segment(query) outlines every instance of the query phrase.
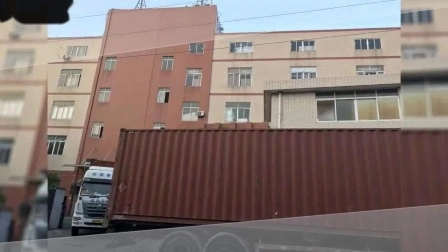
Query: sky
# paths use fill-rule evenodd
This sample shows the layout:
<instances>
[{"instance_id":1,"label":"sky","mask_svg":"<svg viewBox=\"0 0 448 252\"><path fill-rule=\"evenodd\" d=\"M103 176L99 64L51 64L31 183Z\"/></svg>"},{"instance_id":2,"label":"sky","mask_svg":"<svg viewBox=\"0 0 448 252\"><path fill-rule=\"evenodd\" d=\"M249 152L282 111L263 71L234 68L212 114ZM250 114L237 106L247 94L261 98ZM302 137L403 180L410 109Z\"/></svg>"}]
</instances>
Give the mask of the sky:
<instances>
[{"instance_id":1,"label":"sky","mask_svg":"<svg viewBox=\"0 0 448 252\"><path fill-rule=\"evenodd\" d=\"M271 0L212 0L217 7L224 27L224 32L259 32L293 30L347 29L354 28L400 27L400 0ZM133 9L139 0L74 0L74 5L69 9L70 21L61 25L49 25L49 37L68 37L101 36L104 31L106 16L109 9ZM145 0L148 8L165 6L180 7L193 4L196 0ZM254 20L232 21L251 17L263 17ZM362 5L342 8L334 8L349 5L361 4Z\"/></svg>"}]
</instances>

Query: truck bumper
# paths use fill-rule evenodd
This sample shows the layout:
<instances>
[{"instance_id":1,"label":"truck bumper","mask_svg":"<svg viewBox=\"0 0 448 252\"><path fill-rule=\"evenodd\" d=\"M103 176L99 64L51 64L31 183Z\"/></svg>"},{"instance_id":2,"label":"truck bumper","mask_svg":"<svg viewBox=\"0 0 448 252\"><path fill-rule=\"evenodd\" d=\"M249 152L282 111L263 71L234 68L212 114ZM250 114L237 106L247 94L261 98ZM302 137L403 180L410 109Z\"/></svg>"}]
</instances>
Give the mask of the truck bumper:
<instances>
[{"instance_id":1,"label":"truck bumper","mask_svg":"<svg viewBox=\"0 0 448 252\"><path fill-rule=\"evenodd\" d=\"M75 213L74 214L72 218L72 227L75 227L89 229L105 229L107 228L107 224L105 222L105 218L86 218L83 214L79 214Z\"/></svg>"}]
</instances>

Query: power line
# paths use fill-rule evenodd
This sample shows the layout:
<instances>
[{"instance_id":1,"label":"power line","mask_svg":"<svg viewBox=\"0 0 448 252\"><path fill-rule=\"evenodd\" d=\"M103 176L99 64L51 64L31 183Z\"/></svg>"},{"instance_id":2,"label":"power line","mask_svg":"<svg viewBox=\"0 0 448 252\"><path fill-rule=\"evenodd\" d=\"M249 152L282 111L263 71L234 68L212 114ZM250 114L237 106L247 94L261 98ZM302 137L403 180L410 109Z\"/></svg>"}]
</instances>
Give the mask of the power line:
<instances>
[{"instance_id":1,"label":"power line","mask_svg":"<svg viewBox=\"0 0 448 252\"><path fill-rule=\"evenodd\" d=\"M364 3L345 5L318 9L302 11L286 13L270 15L260 16L254 17L244 18L222 21L219 23L227 23L244 21L251 20L276 17L291 15L302 14L323 11L338 9L354 7L375 4L389 2L394 2L399 0L382 0L380 1L370 2ZM212 23L207 23L191 25L180 26L165 28L152 29L148 30L131 32L111 34L106 35L108 36L114 36L132 34L142 33L162 30L166 30L191 27L207 25L214 25L215 21ZM75 40L79 38L70 38L68 39L64 39L55 41ZM136 11L134 10L126 10L122 12L132 11ZM106 15L108 14L103 14Z\"/></svg>"},{"instance_id":2,"label":"power line","mask_svg":"<svg viewBox=\"0 0 448 252\"><path fill-rule=\"evenodd\" d=\"M380 1L372 2L356 4L337 6L311 10L294 12L278 14L261 16L245 18L236 19L224 21L221 21L221 23L225 23L238 22L252 20L284 16L292 15L309 13L323 11L338 9L345 8L361 6L382 3L399 1L397 0L382 0ZM214 25L216 21L209 23L198 24L192 25L178 26L174 27L162 28L140 31L123 33L109 34L106 36L114 36L132 34L163 30L168 30L180 28L185 28L198 26L209 25Z\"/></svg>"},{"instance_id":3,"label":"power line","mask_svg":"<svg viewBox=\"0 0 448 252\"><path fill-rule=\"evenodd\" d=\"M312 38L307 38L307 40L317 40L335 38L345 37L349 36L353 36L369 34L374 34L386 32L390 32L394 31L399 30L399 28L395 29L379 30L367 32L338 35L320 37ZM117 56L117 54L122 54L120 53L111 54L102 56L114 56L118 58L128 58L158 55L165 55L172 54L185 53L190 51L188 50L183 50L181 51L177 51L165 53L153 53L134 55L121 56ZM259 46L277 44L285 43L289 43L292 41L290 40L286 40L282 41L278 41L262 43L258 44L254 44L254 46ZM217 50L230 49L230 46L225 46L227 47L223 47L213 48L209 49L205 48L204 51ZM142 49L138 51L149 50L153 48L145 48L147 49ZM79 62L88 62L87 60L85 61L76 61ZM122 52L125 53L130 53L128 52ZM171 46L175 46L177 45L173 45ZM89 61L92 62L92 60Z\"/></svg>"}]
</instances>

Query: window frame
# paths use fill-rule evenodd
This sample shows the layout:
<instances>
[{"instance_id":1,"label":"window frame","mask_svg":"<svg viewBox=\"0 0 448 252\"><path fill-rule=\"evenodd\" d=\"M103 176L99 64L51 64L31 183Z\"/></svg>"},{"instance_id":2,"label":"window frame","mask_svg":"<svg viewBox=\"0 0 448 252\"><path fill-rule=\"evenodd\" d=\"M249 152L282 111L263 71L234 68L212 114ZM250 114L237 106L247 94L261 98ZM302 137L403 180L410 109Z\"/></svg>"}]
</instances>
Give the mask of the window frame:
<instances>
[{"instance_id":1,"label":"window frame","mask_svg":"<svg viewBox=\"0 0 448 252\"><path fill-rule=\"evenodd\" d=\"M92 123L90 135L91 138L100 139L104 134L104 122L103 122L96 121ZM95 132L96 130L94 129L99 128L99 132Z\"/></svg>"},{"instance_id":2,"label":"window frame","mask_svg":"<svg viewBox=\"0 0 448 252\"><path fill-rule=\"evenodd\" d=\"M291 46L290 48L291 52L315 52L316 50L316 41L314 40L292 40L291 42ZM312 41L313 45L311 46L310 45L306 46L305 47L305 43L311 43ZM293 44L295 44L294 46L295 50L291 50L293 49ZM310 50L306 50L306 48L310 48L311 47L311 49ZM300 46L299 44L300 42ZM303 49L300 49L301 48Z\"/></svg>"},{"instance_id":3,"label":"window frame","mask_svg":"<svg viewBox=\"0 0 448 252\"><path fill-rule=\"evenodd\" d=\"M163 71L172 71L174 68L174 56L162 56L161 69ZM171 63L171 67L169 69L170 64L169 63ZM166 66L165 68L163 67ZM166 61L167 63L165 63Z\"/></svg>"},{"instance_id":4,"label":"window frame","mask_svg":"<svg viewBox=\"0 0 448 252\"><path fill-rule=\"evenodd\" d=\"M165 104L169 102L170 90L170 88L166 87L160 87L159 89L158 87L156 101L159 104ZM163 98L162 96L163 94Z\"/></svg>"},{"instance_id":5,"label":"window frame","mask_svg":"<svg viewBox=\"0 0 448 252\"><path fill-rule=\"evenodd\" d=\"M230 53L239 54L248 54L253 53L254 49L253 42L230 42L230 46L229 49ZM250 50L245 50L245 48L250 48ZM238 48L242 49L239 51L236 49Z\"/></svg>"},{"instance_id":6,"label":"window frame","mask_svg":"<svg viewBox=\"0 0 448 252\"><path fill-rule=\"evenodd\" d=\"M189 46L189 54L204 54L205 52L205 43L195 42L197 43L190 43ZM202 45L202 52L198 52L198 45ZM192 45L196 46L195 47L194 50L192 50Z\"/></svg>"},{"instance_id":7,"label":"window frame","mask_svg":"<svg viewBox=\"0 0 448 252\"><path fill-rule=\"evenodd\" d=\"M0 138L0 166L5 166L10 164L11 158L13 154L14 144L15 146L15 140L12 138L2 138L4 137Z\"/></svg>"},{"instance_id":8,"label":"window frame","mask_svg":"<svg viewBox=\"0 0 448 252\"><path fill-rule=\"evenodd\" d=\"M408 60L433 59L437 57L438 49L437 45L435 44L403 44L401 47L401 55L403 59ZM414 57L415 54L425 54L426 57Z\"/></svg>"},{"instance_id":9,"label":"window frame","mask_svg":"<svg viewBox=\"0 0 448 252\"><path fill-rule=\"evenodd\" d=\"M117 57L115 56L109 56L111 57L106 57L105 61L104 70L110 72L114 71L116 70L117 62ZM112 67L113 65L113 69Z\"/></svg>"},{"instance_id":10,"label":"window frame","mask_svg":"<svg viewBox=\"0 0 448 252\"><path fill-rule=\"evenodd\" d=\"M298 80L309 79L313 79L317 78L317 67L315 66L294 66L290 67L290 76L291 80ZM295 69L301 69L305 70L309 69L313 69L314 71L293 71ZM314 77L307 78L303 78L305 75L309 76L314 73ZM300 74L302 78L293 78L295 73L298 77L298 74Z\"/></svg>"},{"instance_id":11,"label":"window frame","mask_svg":"<svg viewBox=\"0 0 448 252\"><path fill-rule=\"evenodd\" d=\"M73 119L75 105L75 101L53 101L52 107L50 115L50 119L52 120L61 121L68 121ZM61 118L57 118L59 117L59 110L63 111L66 110L67 108L67 114L64 119L62 115ZM55 105L58 103L63 104L61 105ZM64 105L67 104L69 105Z\"/></svg>"},{"instance_id":12,"label":"window frame","mask_svg":"<svg viewBox=\"0 0 448 252\"><path fill-rule=\"evenodd\" d=\"M72 57L80 57L85 56L87 55L88 47L89 46L67 46L66 55ZM73 53L74 49L76 49L74 55ZM85 50L80 50L83 49Z\"/></svg>"},{"instance_id":13,"label":"window frame","mask_svg":"<svg viewBox=\"0 0 448 252\"><path fill-rule=\"evenodd\" d=\"M8 51L7 49L4 65L3 72L7 74L24 74L28 75L32 73L34 65L35 57L35 52L34 50L24 49L9 49ZM18 62L20 63L21 62L20 57L26 56L23 58L27 58L22 62L28 61L28 66L20 67L17 66Z\"/></svg>"},{"instance_id":14,"label":"window frame","mask_svg":"<svg viewBox=\"0 0 448 252\"><path fill-rule=\"evenodd\" d=\"M19 118L22 116L24 107L25 105L25 99L24 94L2 94L4 95L0 95L0 118Z\"/></svg>"},{"instance_id":15,"label":"window frame","mask_svg":"<svg viewBox=\"0 0 448 252\"><path fill-rule=\"evenodd\" d=\"M153 129L156 130L161 130L166 129L166 124L162 122L157 122L153 123Z\"/></svg>"},{"instance_id":16,"label":"window frame","mask_svg":"<svg viewBox=\"0 0 448 252\"><path fill-rule=\"evenodd\" d=\"M200 107L199 102L183 102L182 106L181 121L186 122L194 122L199 121L199 119L198 112L200 111ZM189 109L190 113L189 114L190 120L184 120L184 111L185 109ZM196 116L195 120L191 120L193 112L194 113L193 109L195 109L197 108ZM186 106L187 105L189 106ZM195 105L197 106L194 106Z\"/></svg>"},{"instance_id":17,"label":"window frame","mask_svg":"<svg viewBox=\"0 0 448 252\"><path fill-rule=\"evenodd\" d=\"M403 119L403 113L401 105L401 100L400 93L399 89L394 89L389 89L362 90L348 91L346 93L353 93L353 96L341 97L336 96L337 93L342 93L345 91L325 92L315 92L316 116L316 121L320 123L340 123L367 122L380 122L395 121L399 121ZM379 99L395 98L397 103L398 115L399 119L381 119L379 105ZM377 119L368 119L364 120L359 118L358 107L358 100L370 100L375 98L376 106ZM348 100L353 101L354 113L354 120L338 120L337 115L337 101ZM334 115L335 120L319 120L319 109L318 105L319 101L333 101ZM356 94L358 92L362 92L367 91L375 92L375 96L363 96L357 97ZM333 97L321 98L318 97L318 93L333 93ZM394 90L395 95L378 95L378 92L384 91L388 91L392 92Z\"/></svg>"},{"instance_id":18,"label":"window frame","mask_svg":"<svg viewBox=\"0 0 448 252\"><path fill-rule=\"evenodd\" d=\"M111 88L104 87L106 88L101 88L99 89L97 102L100 103L109 103L111 94ZM104 98L107 97L107 99Z\"/></svg>"},{"instance_id":19,"label":"window frame","mask_svg":"<svg viewBox=\"0 0 448 252\"><path fill-rule=\"evenodd\" d=\"M251 87L253 82L253 68L251 67L230 67L229 69L228 67L227 82L227 86L229 87L236 88L247 87ZM237 85L231 85L230 82L231 78L233 83L234 80L237 75L238 81ZM245 77L245 85L241 85L243 77L244 75ZM247 76L249 76L249 85L247 85ZM248 71L248 73L243 73L244 71ZM232 78L229 77L232 75ZM231 71L236 71L234 72Z\"/></svg>"},{"instance_id":20,"label":"window frame","mask_svg":"<svg viewBox=\"0 0 448 252\"><path fill-rule=\"evenodd\" d=\"M356 75L359 76L376 75L383 75L385 74L384 65L356 65ZM358 70L360 69L357 69L362 67L368 67L369 70ZM378 67L382 69L383 70L376 70L373 68ZM375 74L365 74L367 73L372 73L375 72ZM360 73L364 73L364 74L360 74Z\"/></svg>"},{"instance_id":21,"label":"window frame","mask_svg":"<svg viewBox=\"0 0 448 252\"><path fill-rule=\"evenodd\" d=\"M444 84L434 83L430 81L425 81L416 85L412 85L423 91L425 99L425 101L426 111L425 116L412 116L405 115L405 111L406 107L404 105L405 100L404 97L406 95L407 91L406 89L410 87L406 85L404 85L401 89L400 98L400 105L402 106L403 110L403 118L404 120L411 119L444 119L448 118L448 116L434 116L433 113L431 97L431 92L437 90L447 90L448 92L448 85Z\"/></svg>"},{"instance_id":22,"label":"window frame","mask_svg":"<svg viewBox=\"0 0 448 252\"><path fill-rule=\"evenodd\" d=\"M402 11L401 14L401 25L426 25L433 24L434 22L434 13L433 9L428 9L424 10L412 10ZM424 14L424 18L420 18L419 14Z\"/></svg>"},{"instance_id":23,"label":"window frame","mask_svg":"<svg viewBox=\"0 0 448 252\"><path fill-rule=\"evenodd\" d=\"M65 135L48 135L47 138L47 155L52 156L60 156L64 155L64 152L67 141L67 136ZM52 150L50 154L50 144L53 143ZM59 155L59 151L61 148L61 143L62 145L62 151ZM55 150L56 142L58 145L56 152ZM55 139L50 139L50 138L54 138Z\"/></svg>"},{"instance_id":24,"label":"window frame","mask_svg":"<svg viewBox=\"0 0 448 252\"><path fill-rule=\"evenodd\" d=\"M202 68L187 68L186 71L185 86L188 87L201 87L202 85L202 79L203 75ZM199 85L194 85L194 82L195 76L199 76ZM191 85L188 84L189 75L192 75L192 81ZM196 71L198 72L195 72Z\"/></svg>"},{"instance_id":25,"label":"window frame","mask_svg":"<svg viewBox=\"0 0 448 252\"><path fill-rule=\"evenodd\" d=\"M226 102L225 105L225 122L236 123L245 123L250 122L252 109L251 104L252 106L251 102ZM242 109L245 114L247 110L249 115L246 122L237 121L241 118L239 118L240 109ZM232 116L233 114L233 110L236 110L236 120L227 120L228 118L228 111L231 110L232 110ZM239 106L242 104L248 104L248 107L244 106ZM231 106L228 104L236 104L236 106Z\"/></svg>"},{"instance_id":26,"label":"window frame","mask_svg":"<svg viewBox=\"0 0 448 252\"><path fill-rule=\"evenodd\" d=\"M79 87L82 76L82 69L62 69L60 73L58 83L58 87ZM75 83L74 85L71 85L72 82L76 82ZM68 72L70 73L64 73L64 71ZM67 85L68 82L70 85ZM69 72L71 71L72 73Z\"/></svg>"},{"instance_id":27,"label":"window frame","mask_svg":"<svg viewBox=\"0 0 448 252\"><path fill-rule=\"evenodd\" d=\"M358 39L354 39L355 46L355 50L357 51L361 51L378 50L383 50L383 46L382 39L380 38L356 38ZM365 40L366 42L367 49L362 49L363 42ZM371 50L369 41L370 41L374 40L373 41L374 48L372 48ZM361 48L356 48L357 46L357 41L359 41L360 47ZM376 48L377 42L378 40L380 47L381 48Z\"/></svg>"}]
</instances>

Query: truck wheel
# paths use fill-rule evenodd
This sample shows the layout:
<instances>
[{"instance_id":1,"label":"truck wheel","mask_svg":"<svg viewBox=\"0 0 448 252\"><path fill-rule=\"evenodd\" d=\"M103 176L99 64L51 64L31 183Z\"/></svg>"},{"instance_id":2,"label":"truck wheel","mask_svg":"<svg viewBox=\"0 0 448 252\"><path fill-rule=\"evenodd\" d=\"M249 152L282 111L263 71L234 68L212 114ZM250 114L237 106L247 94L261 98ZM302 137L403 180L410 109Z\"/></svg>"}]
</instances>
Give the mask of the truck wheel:
<instances>
[{"instance_id":1,"label":"truck wheel","mask_svg":"<svg viewBox=\"0 0 448 252\"><path fill-rule=\"evenodd\" d=\"M74 236L78 236L79 235L80 229L77 227L72 227L71 230L71 235Z\"/></svg>"}]
</instances>

